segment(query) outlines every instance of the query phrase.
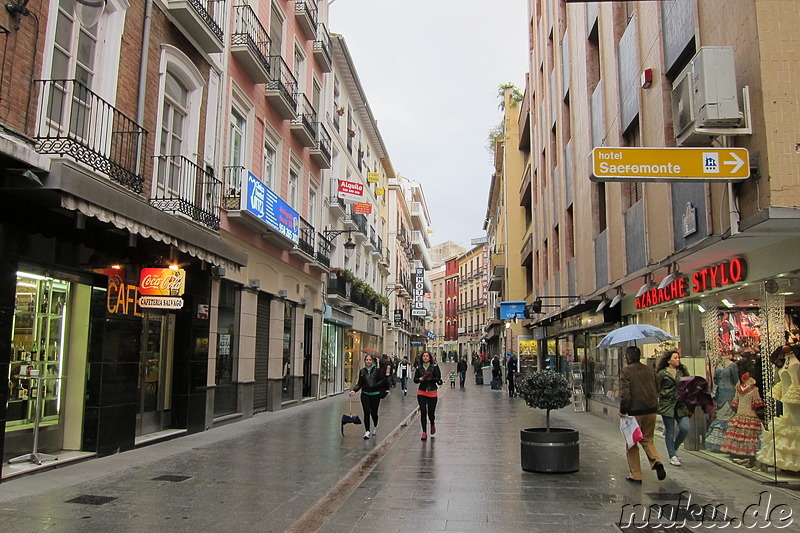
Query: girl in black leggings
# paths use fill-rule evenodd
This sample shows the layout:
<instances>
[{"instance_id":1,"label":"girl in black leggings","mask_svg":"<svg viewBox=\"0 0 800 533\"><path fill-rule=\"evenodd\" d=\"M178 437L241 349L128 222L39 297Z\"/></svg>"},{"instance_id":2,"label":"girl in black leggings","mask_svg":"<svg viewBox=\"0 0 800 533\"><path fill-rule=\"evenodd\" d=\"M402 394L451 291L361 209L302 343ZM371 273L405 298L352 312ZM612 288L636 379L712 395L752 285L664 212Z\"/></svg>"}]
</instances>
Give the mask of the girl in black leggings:
<instances>
[{"instance_id":1,"label":"girl in black leggings","mask_svg":"<svg viewBox=\"0 0 800 533\"><path fill-rule=\"evenodd\" d=\"M369 354L365 356L365 366L360 370L358 381L354 388L348 393L352 397L361 389L361 402L364 414L364 423L366 431L363 438L366 440L377 434L378 422L378 411L381 399L380 394L383 389L387 388L386 377L384 372L375 364L373 356ZM372 421L374 428L370 433L370 421Z\"/></svg>"},{"instance_id":2,"label":"girl in black leggings","mask_svg":"<svg viewBox=\"0 0 800 533\"><path fill-rule=\"evenodd\" d=\"M438 398L437 395L438 386L442 384L441 373L440 369L433 361L430 352L424 351L421 355L421 363L416 369L413 381L419 385L417 397L420 408L420 417L422 428L422 433L421 440L427 440L427 422L430 421L431 436L436 433L435 418L435 411Z\"/></svg>"}]
</instances>

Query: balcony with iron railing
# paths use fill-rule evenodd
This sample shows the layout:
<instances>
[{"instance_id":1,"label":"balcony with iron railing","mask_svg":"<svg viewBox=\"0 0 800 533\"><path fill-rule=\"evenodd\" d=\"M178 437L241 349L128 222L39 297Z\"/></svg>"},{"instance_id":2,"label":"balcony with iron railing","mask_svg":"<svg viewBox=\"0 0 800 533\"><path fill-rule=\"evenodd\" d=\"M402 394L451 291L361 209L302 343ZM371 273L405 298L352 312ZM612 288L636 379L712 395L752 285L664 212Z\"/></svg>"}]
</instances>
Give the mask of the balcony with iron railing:
<instances>
[{"instance_id":1,"label":"balcony with iron railing","mask_svg":"<svg viewBox=\"0 0 800 533\"><path fill-rule=\"evenodd\" d=\"M223 168L222 203L222 207L227 210L241 210L242 191L248 172L246 168L242 166L228 166Z\"/></svg>"},{"instance_id":2,"label":"balcony with iron railing","mask_svg":"<svg viewBox=\"0 0 800 533\"><path fill-rule=\"evenodd\" d=\"M206 171L184 156L176 155L155 156L155 164L152 196L149 202L152 206L169 213L186 216L211 229L218 230L220 219L219 211L222 183L212 173Z\"/></svg>"},{"instance_id":3,"label":"balcony with iron railing","mask_svg":"<svg viewBox=\"0 0 800 533\"><path fill-rule=\"evenodd\" d=\"M41 114L33 136L36 142L35 147L37 153L71 158L107 176L111 180L136 193L142 193L144 181L143 172L147 132L135 122L77 80L35 80Z\"/></svg>"},{"instance_id":4,"label":"balcony with iron railing","mask_svg":"<svg viewBox=\"0 0 800 533\"><path fill-rule=\"evenodd\" d=\"M318 129L316 144L310 148L309 153L311 158L317 165L321 169L327 169L331 168L332 156L332 142L329 134L323 123L317 123Z\"/></svg>"},{"instance_id":5,"label":"balcony with iron railing","mask_svg":"<svg viewBox=\"0 0 800 533\"><path fill-rule=\"evenodd\" d=\"M317 8L316 1L306 0L295 0L295 19L304 35L308 39L314 39L316 34L318 10Z\"/></svg>"},{"instance_id":6,"label":"balcony with iron railing","mask_svg":"<svg viewBox=\"0 0 800 533\"><path fill-rule=\"evenodd\" d=\"M351 217L355 224L358 230L358 233L355 233L356 237L360 238L361 242L365 242L367 239L368 225L367 221L366 216L360 213L352 213Z\"/></svg>"},{"instance_id":7,"label":"balcony with iron railing","mask_svg":"<svg viewBox=\"0 0 800 533\"><path fill-rule=\"evenodd\" d=\"M280 55L271 55L269 59L270 80L266 83L266 99L272 105L282 118L292 120L296 117L298 105L296 97L297 91L297 82L289 67Z\"/></svg>"},{"instance_id":8,"label":"balcony with iron railing","mask_svg":"<svg viewBox=\"0 0 800 533\"><path fill-rule=\"evenodd\" d=\"M327 73L332 72L332 52L330 36L326 27L323 23L319 23L316 32L316 36L313 47L313 55L319 65L322 72Z\"/></svg>"},{"instance_id":9,"label":"balcony with iron railing","mask_svg":"<svg viewBox=\"0 0 800 533\"><path fill-rule=\"evenodd\" d=\"M316 258L317 262L329 268L330 266L330 258L332 245L331 241L325 238L323 234L317 232L317 241Z\"/></svg>"},{"instance_id":10,"label":"balcony with iron railing","mask_svg":"<svg viewBox=\"0 0 800 533\"><path fill-rule=\"evenodd\" d=\"M290 250L290 254L300 257L309 261L315 260L315 242L317 233L314 227L306 220L302 217L299 217L298 228L298 243L296 244L294 249Z\"/></svg>"},{"instance_id":11,"label":"balcony with iron railing","mask_svg":"<svg viewBox=\"0 0 800 533\"><path fill-rule=\"evenodd\" d=\"M231 37L231 53L242 66L254 82L258 84L268 82L270 78L269 50L270 40L267 32L259 20L257 15L249 5L236 5L234 27Z\"/></svg>"},{"instance_id":12,"label":"balcony with iron railing","mask_svg":"<svg viewBox=\"0 0 800 533\"><path fill-rule=\"evenodd\" d=\"M311 147L316 144L318 123L317 118L317 113L309 99L303 93L299 93L294 96L297 103L297 111L294 118L291 121L290 128L295 137L299 140L302 145L306 147Z\"/></svg>"},{"instance_id":13,"label":"balcony with iron railing","mask_svg":"<svg viewBox=\"0 0 800 533\"><path fill-rule=\"evenodd\" d=\"M347 206L342 198L338 197L338 178L331 178L331 194L325 198L326 205L337 218L343 218L348 213Z\"/></svg>"},{"instance_id":14,"label":"balcony with iron railing","mask_svg":"<svg viewBox=\"0 0 800 533\"><path fill-rule=\"evenodd\" d=\"M164 0L166 9L176 23L181 32L200 46L202 50L208 53L215 53L222 52L224 48L223 38L224 34L222 29L226 8L226 0Z\"/></svg>"}]
</instances>

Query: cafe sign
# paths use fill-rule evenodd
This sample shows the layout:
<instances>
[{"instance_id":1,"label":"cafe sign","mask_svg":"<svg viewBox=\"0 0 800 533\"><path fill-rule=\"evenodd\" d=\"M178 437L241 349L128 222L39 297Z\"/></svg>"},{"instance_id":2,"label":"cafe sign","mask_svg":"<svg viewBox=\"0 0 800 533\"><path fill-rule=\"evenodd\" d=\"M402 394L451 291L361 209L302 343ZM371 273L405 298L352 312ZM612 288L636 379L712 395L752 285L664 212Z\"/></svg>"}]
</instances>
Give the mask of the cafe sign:
<instances>
[{"instance_id":1,"label":"cafe sign","mask_svg":"<svg viewBox=\"0 0 800 533\"><path fill-rule=\"evenodd\" d=\"M662 289L654 288L636 298L636 309L643 309L689 296L693 294L699 294L731 285L744 280L747 274L747 264L744 258L739 257L711 265L696 271L687 278L683 277L677 279Z\"/></svg>"}]
</instances>

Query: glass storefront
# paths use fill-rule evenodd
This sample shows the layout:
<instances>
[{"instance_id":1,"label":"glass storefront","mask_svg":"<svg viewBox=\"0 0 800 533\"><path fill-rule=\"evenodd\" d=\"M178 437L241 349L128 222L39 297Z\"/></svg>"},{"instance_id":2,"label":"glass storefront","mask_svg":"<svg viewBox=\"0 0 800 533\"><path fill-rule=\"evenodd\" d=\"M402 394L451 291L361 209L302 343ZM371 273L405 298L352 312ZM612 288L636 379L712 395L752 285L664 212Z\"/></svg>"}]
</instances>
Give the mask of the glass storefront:
<instances>
[{"instance_id":1,"label":"glass storefront","mask_svg":"<svg viewBox=\"0 0 800 533\"><path fill-rule=\"evenodd\" d=\"M346 388L350 388L355 386L362 363L361 354L361 333L354 330L348 330L345 335L344 383Z\"/></svg>"},{"instance_id":2,"label":"glass storefront","mask_svg":"<svg viewBox=\"0 0 800 533\"><path fill-rule=\"evenodd\" d=\"M283 351L282 368L283 381L282 394L282 400L287 401L294 399L294 382L292 378L293 372L292 365L295 313L295 305L287 300L284 305Z\"/></svg>"},{"instance_id":3,"label":"glass storefront","mask_svg":"<svg viewBox=\"0 0 800 533\"><path fill-rule=\"evenodd\" d=\"M227 280L221 280L220 287L217 330L218 334L217 355L215 379L214 416L218 416L233 413L237 411L237 385L238 351L238 321L241 291L239 286Z\"/></svg>"},{"instance_id":4,"label":"glass storefront","mask_svg":"<svg viewBox=\"0 0 800 533\"><path fill-rule=\"evenodd\" d=\"M320 395L324 396L341 392L342 388L344 367L343 363L344 359L344 328L334 324L324 323L321 344L320 369Z\"/></svg>"},{"instance_id":5,"label":"glass storefront","mask_svg":"<svg viewBox=\"0 0 800 533\"><path fill-rule=\"evenodd\" d=\"M60 424L63 404L62 394L64 365L63 358L67 328L66 319L68 315L70 287L69 282L31 273L18 272L16 284L16 298L13 322L10 363L8 381L9 390L6 429L11 430L32 428L38 417L40 426Z\"/></svg>"}]
</instances>

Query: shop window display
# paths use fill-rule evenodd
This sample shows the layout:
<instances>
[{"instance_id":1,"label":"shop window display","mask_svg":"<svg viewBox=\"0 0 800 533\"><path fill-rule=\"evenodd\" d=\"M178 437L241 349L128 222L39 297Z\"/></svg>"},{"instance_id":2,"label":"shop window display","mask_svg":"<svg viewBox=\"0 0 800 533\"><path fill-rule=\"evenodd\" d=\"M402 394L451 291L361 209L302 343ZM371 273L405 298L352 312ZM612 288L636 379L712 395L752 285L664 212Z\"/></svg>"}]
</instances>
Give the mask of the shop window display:
<instances>
[{"instance_id":1,"label":"shop window display","mask_svg":"<svg viewBox=\"0 0 800 533\"><path fill-rule=\"evenodd\" d=\"M7 429L11 430L31 428L38 414L42 426L60 423L62 400L62 382L63 356L62 349L65 343L66 322L70 284L68 282L34 274L20 272L17 277L15 309L13 318L11 352L8 381L9 392L7 408ZM39 403L37 414L37 399Z\"/></svg>"},{"instance_id":2,"label":"shop window display","mask_svg":"<svg viewBox=\"0 0 800 533\"><path fill-rule=\"evenodd\" d=\"M778 370L778 378L772 390L772 397L782 403L782 414L772 419L772 427L768 427L762 436L763 444L756 457L759 463L767 465L774 465L779 469L797 472L800 470L800 347L796 344L783 346L774 351L770 359Z\"/></svg>"}]
</instances>

